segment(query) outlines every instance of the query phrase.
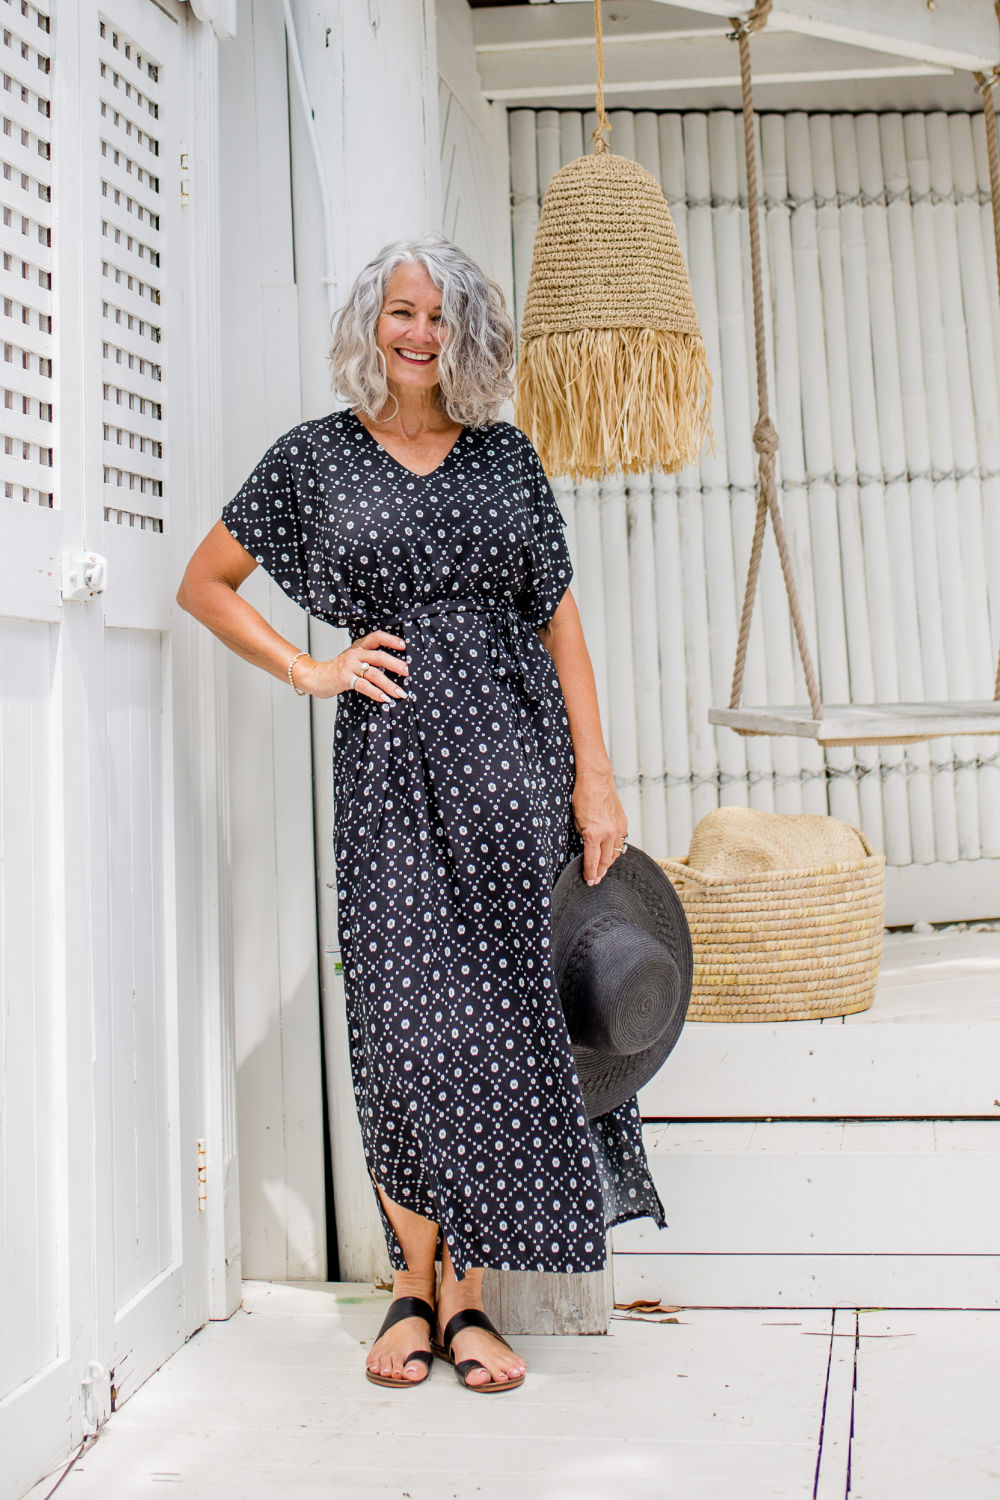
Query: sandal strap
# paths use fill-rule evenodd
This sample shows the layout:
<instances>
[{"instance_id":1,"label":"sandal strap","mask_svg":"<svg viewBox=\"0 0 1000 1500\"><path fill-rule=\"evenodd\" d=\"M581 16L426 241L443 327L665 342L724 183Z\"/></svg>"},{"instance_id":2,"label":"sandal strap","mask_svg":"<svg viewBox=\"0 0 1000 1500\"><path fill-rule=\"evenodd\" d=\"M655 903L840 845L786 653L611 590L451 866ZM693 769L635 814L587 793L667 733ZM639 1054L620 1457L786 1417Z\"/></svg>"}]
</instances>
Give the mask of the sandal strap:
<instances>
[{"instance_id":1,"label":"sandal strap","mask_svg":"<svg viewBox=\"0 0 1000 1500\"><path fill-rule=\"evenodd\" d=\"M446 1351L450 1357L452 1341L459 1332L468 1327L478 1327L490 1333L509 1349L512 1348L495 1327L483 1309L471 1308L459 1310L451 1317L443 1331L442 1341Z\"/></svg>"},{"instance_id":2,"label":"sandal strap","mask_svg":"<svg viewBox=\"0 0 1000 1500\"><path fill-rule=\"evenodd\" d=\"M413 1296L404 1296L394 1300L390 1305L376 1338L379 1337L398 1322L408 1317L420 1317L428 1323L430 1329L433 1330L435 1323L435 1314L433 1308L423 1299Z\"/></svg>"},{"instance_id":3,"label":"sandal strap","mask_svg":"<svg viewBox=\"0 0 1000 1500\"><path fill-rule=\"evenodd\" d=\"M408 1356L404 1363L404 1367L409 1364L416 1361L423 1363L428 1369L432 1367L435 1357L431 1351L425 1350L416 1350Z\"/></svg>"}]
</instances>

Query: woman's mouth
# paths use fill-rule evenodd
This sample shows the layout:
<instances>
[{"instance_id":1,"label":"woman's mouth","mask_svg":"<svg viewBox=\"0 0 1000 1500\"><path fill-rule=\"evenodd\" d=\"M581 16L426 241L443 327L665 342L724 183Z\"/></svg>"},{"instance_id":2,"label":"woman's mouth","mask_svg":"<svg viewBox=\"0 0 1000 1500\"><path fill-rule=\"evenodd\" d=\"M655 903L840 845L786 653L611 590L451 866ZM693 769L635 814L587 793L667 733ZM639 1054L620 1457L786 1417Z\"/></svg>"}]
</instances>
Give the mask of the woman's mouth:
<instances>
[{"instance_id":1,"label":"woman's mouth","mask_svg":"<svg viewBox=\"0 0 1000 1500\"><path fill-rule=\"evenodd\" d=\"M429 363L436 358L436 354L432 352L422 352L413 351L396 347L395 352L408 362L423 364Z\"/></svg>"}]
</instances>

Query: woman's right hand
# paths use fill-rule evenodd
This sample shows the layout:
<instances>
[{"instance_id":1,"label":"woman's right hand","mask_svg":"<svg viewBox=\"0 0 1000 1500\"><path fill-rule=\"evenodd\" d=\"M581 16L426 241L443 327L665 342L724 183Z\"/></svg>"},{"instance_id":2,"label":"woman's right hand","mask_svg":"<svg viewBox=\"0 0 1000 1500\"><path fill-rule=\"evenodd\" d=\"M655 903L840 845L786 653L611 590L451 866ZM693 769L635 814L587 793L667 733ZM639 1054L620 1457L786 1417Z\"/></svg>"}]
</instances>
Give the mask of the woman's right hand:
<instances>
[{"instance_id":1,"label":"woman's right hand","mask_svg":"<svg viewBox=\"0 0 1000 1500\"><path fill-rule=\"evenodd\" d=\"M407 677L409 670L408 665L379 647L388 646L405 650L405 641L383 631L375 631L352 642L348 648L333 659L321 661L303 657L293 668L296 686L318 698L331 698L349 689L351 678L355 675L354 690L381 703L393 698L404 698L409 695L387 675L390 671ZM364 676L359 675L366 662L372 664Z\"/></svg>"}]
</instances>

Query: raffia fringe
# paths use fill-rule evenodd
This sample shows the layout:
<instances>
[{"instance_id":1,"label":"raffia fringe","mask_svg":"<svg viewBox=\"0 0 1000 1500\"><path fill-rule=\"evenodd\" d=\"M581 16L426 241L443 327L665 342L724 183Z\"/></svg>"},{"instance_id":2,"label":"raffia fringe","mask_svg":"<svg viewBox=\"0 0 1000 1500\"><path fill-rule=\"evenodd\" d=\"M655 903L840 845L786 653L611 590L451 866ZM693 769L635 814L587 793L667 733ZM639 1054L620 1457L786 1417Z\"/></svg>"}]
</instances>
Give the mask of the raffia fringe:
<instances>
[{"instance_id":1,"label":"raffia fringe","mask_svg":"<svg viewBox=\"0 0 1000 1500\"><path fill-rule=\"evenodd\" d=\"M703 342L697 335L644 328L612 328L541 334L522 341L517 371L516 420L535 446L547 474L592 479L619 470L632 474L657 466L671 473L694 461L711 435L711 378Z\"/></svg>"}]
</instances>

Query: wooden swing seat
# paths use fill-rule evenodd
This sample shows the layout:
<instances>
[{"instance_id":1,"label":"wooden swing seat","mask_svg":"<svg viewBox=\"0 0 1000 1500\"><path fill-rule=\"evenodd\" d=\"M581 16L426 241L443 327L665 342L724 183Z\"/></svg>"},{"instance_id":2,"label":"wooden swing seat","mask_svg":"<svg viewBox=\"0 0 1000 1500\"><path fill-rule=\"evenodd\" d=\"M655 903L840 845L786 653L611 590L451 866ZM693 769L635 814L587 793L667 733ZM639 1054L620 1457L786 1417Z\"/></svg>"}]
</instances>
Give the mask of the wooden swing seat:
<instances>
[{"instance_id":1,"label":"wooden swing seat","mask_svg":"<svg viewBox=\"0 0 1000 1500\"><path fill-rule=\"evenodd\" d=\"M729 708L709 709L708 722L747 735L789 736L811 739L823 746L902 745L946 737L1000 734L1000 663L998 659L994 699L977 701L830 705L823 704L793 573L777 489L775 469L778 436L769 414L759 196L749 38L765 26L774 0L758 0L747 19L736 24L732 37L739 43L758 401L754 443L760 465L757 510L739 631ZM742 707L741 700L748 638L753 614L766 521L770 514L810 705L806 706ZM984 98L984 114L998 270L1000 275L1000 154L992 89L1000 84L999 64L988 75L974 74ZM1000 0L995 3L1000 19Z\"/></svg>"},{"instance_id":2,"label":"wooden swing seat","mask_svg":"<svg viewBox=\"0 0 1000 1500\"><path fill-rule=\"evenodd\" d=\"M990 734L1000 735L1000 701L989 701L823 705L823 718L814 718L809 705L711 709L708 716L710 723L728 727L743 735L780 735L811 739L824 746L915 743L942 737Z\"/></svg>"}]
</instances>

